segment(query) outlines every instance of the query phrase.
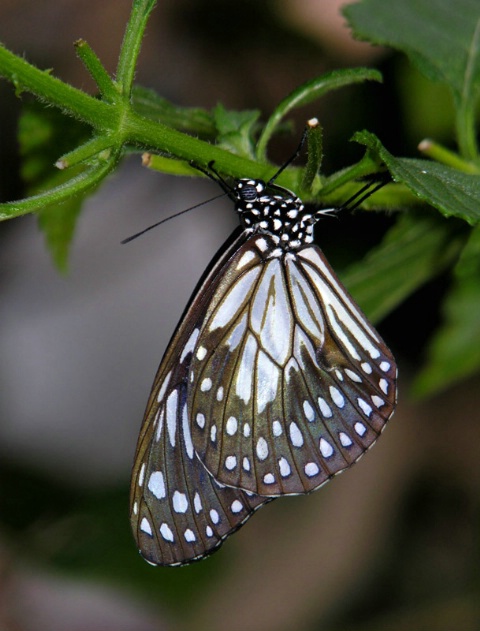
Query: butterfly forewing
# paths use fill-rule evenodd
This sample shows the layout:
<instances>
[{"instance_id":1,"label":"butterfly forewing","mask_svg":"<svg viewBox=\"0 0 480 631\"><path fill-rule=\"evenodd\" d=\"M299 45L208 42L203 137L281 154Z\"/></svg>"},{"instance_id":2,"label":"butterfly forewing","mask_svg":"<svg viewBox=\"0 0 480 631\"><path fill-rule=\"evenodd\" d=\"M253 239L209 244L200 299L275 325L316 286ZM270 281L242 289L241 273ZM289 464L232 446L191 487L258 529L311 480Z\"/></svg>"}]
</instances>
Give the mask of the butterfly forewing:
<instances>
[{"instance_id":1,"label":"butterfly forewing","mask_svg":"<svg viewBox=\"0 0 480 631\"><path fill-rule=\"evenodd\" d=\"M318 247L309 245L295 252L278 250L267 235L254 235L244 243L228 265L213 295L199 334L196 353L192 361L189 400L194 448L211 474L223 484L267 496L310 492L352 464L373 444L394 409L396 393L396 366L391 353L335 276Z\"/></svg>"},{"instance_id":2,"label":"butterfly forewing","mask_svg":"<svg viewBox=\"0 0 480 631\"><path fill-rule=\"evenodd\" d=\"M132 528L139 550L146 560L155 565L181 565L204 557L218 548L224 539L240 527L268 498L248 495L242 491L223 486L209 474L196 455L190 433L190 421L187 404L191 362L199 332L197 320L204 316L203 305L208 304L209 288L218 276L213 270L187 312L167 351L158 371L150 397L138 442L132 477L130 509Z\"/></svg>"}]
</instances>

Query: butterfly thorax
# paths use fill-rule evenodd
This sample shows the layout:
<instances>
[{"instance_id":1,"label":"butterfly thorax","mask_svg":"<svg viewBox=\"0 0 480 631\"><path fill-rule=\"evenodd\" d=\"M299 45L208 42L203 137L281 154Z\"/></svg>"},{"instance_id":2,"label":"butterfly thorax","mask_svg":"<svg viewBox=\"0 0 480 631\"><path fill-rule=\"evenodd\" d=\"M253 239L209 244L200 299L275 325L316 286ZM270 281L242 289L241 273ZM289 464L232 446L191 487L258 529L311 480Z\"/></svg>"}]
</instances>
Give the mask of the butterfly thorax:
<instances>
[{"instance_id":1,"label":"butterfly thorax","mask_svg":"<svg viewBox=\"0 0 480 631\"><path fill-rule=\"evenodd\" d=\"M275 185L275 189L279 194L268 194L265 182L261 180L245 179L239 179L234 189L235 208L240 217L243 226L250 232L270 235L277 246L286 251L296 250L313 242L313 229L316 218L305 211L304 205L300 199L287 189Z\"/></svg>"}]
</instances>

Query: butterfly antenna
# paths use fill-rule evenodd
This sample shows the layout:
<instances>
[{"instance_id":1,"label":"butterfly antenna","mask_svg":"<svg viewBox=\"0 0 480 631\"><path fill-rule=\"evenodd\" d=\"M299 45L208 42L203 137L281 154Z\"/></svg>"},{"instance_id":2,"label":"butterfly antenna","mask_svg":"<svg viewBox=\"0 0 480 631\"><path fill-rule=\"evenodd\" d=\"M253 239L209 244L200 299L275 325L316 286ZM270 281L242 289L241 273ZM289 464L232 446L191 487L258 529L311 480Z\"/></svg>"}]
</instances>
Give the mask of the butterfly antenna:
<instances>
[{"instance_id":1,"label":"butterfly antenna","mask_svg":"<svg viewBox=\"0 0 480 631\"><path fill-rule=\"evenodd\" d=\"M200 207L224 196L227 193L221 193L221 194L190 207L174 214L168 217L153 224L139 232L121 241L121 244L125 244L130 242L137 238L156 227L190 211Z\"/></svg>"},{"instance_id":2,"label":"butterfly antenna","mask_svg":"<svg viewBox=\"0 0 480 631\"><path fill-rule=\"evenodd\" d=\"M314 216L326 215L338 218L338 212L344 210L352 211L359 207L364 201L388 183L389 178L385 177L380 182L370 181L363 186L346 201L345 203L338 207L319 209Z\"/></svg>"},{"instance_id":3,"label":"butterfly antenna","mask_svg":"<svg viewBox=\"0 0 480 631\"><path fill-rule=\"evenodd\" d=\"M213 181L223 189L225 194L235 201L235 197L233 189L214 167L215 161L211 160L208 164L208 170L200 166L194 162L190 161L190 166L191 166L205 175Z\"/></svg>"},{"instance_id":4,"label":"butterfly antenna","mask_svg":"<svg viewBox=\"0 0 480 631\"><path fill-rule=\"evenodd\" d=\"M362 203L376 192L385 186L389 182L389 178L383 178L380 182L370 181L368 182L341 205L337 210L345 210L347 209L351 211L359 207Z\"/></svg>"}]
</instances>

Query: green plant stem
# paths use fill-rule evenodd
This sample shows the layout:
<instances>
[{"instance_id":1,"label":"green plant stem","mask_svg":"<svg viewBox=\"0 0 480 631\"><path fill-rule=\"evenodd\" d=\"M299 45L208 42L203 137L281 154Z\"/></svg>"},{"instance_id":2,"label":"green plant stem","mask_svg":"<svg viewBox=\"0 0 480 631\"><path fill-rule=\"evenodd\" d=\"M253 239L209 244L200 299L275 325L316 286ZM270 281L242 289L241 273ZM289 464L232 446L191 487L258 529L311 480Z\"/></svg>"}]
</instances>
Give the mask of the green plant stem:
<instances>
[{"instance_id":1,"label":"green plant stem","mask_svg":"<svg viewBox=\"0 0 480 631\"><path fill-rule=\"evenodd\" d=\"M55 164L56 167L60 169L65 169L73 166L77 164L94 158L103 152L112 148L112 138L108 136L102 136L98 137L95 137L85 143L72 151L60 157Z\"/></svg>"},{"instance_id":2,"label":"green plant stem","mask_svg":"<svg viewBox=\"0 0 480 631\"><path fill-rule=\"evenodd\" d=\"M80 39L75 42L75 47L77 54L94 80L102 96L109 102L113 102L119 97L119 93L109 74L105 69L97 55L85 40Z\"/></svg>"},{"instance_id":3,"label":"green plant stem","mask_svg":"<svg viewBox=\"0 0 480 631\"><path fill-rule=\"evenodd\" d=\"M123 40L118 63L116 77L117 83L121 86L123 95L130 99L137 60L139 54L144 33L149 16L156 3L156 0L134 0L132 9Z\"/></svg>"},{"instance_id":4,"label":"green plant stem","mask_svg":"<svg viewBox=\"0 0 480 631\"><path fill-rule=\"evenodd\" d=\"M297 88L288 95L280 102L271 115L262 131L256 147L256 154L260 161L265 161L266 157L267 144L280 122L286 115L291 110L307 104L317 99L322 95L332 90L367 80L382 81L381 74L376 70L365 68L358 68L354 70L344 71L333 71L322 76L306 82Z\"/></svg>"},{"instance_id":5,"label":"green plant stem","mask_svg":"<svg viewBox=\"0 0 480 631\"><path fill-rule=\"evenodd\" d=\"M98 132L98 136L111 136L111 142L99 141L103 150L109 144L118 146L124 143L141 145L142 148L168 152L182 159L195 161L204 166L213 159L219 164L227 175L253 177L258 177L258 164L233 154L151 120L142 117L135 113L128 102L106 103L64 83L47 72L42 71L0 46L0 74L14 83L18 91L27 91L39 97L43 101L55 106L92 126ZM84 148L70 156L69 163L90 157L91 153ZM265 177L274 173L274 167L266 167ZM286 173L281 179L287 187L289 181Z\"/></svg>"},{"instance_id":6,"label":"green plant stem","mask_svg":"<svg viewBox=\"0 0 480 631\"><path fill-rule=\"evenodd\" d=\"M480 167L462 158L456 153L451 151L433 140L425 139L418 145L418 149L425 155L436 161L464 172L477 175L480 174Z\"/></svg>"},{"instance_id":7,"label":"green plant stem","mask_svg":"<svg viewBox=\"0 0 480 631\"><path fill-rule=\"evenodd\" d=\"M164 151L181 159L194 162L205 167L213 160L222 173L235 177L261 177L265 179L274 174L276 170L275 166L265 165L263 173L259 174L259 166L257 162L231 153L221 148L140 116L130 110L125 117L122 128L124 135L133 144L137 143L146 148ZM287 178L278 178L285 183ZM287 180L292 181L291 175Z\"/></svg>"},{"instance_id":8,"label":"green plant stem","mask_svg":"<svg viewBox=\"0 0 480 631\"><path fill-rule=\"evenodd\" d=\"M475 113L470 103L466 104L461 104L456 110L456 129L459 148L461 154L465 160L478 161L478 149L475 136Z\"/></svg>"},{"instance_id":9,"label":"green plant stem","mask_svg":"<svg viewBox=\"0 0 480 631\"><path fill-rule=\"evenodd\" d=\"M43 207L53 203L59 203L69 199L73 196L94 187L106 177L115 167L117 163L117 159L111 159L100 167L96 165L84 171L67 182L57 187L22 200L0 204L0 221L9 219L27 214L38 210Z\"/></svg>"},{"instance_id":10,"label":"green plant stem","mask_svg":"<svg viewBox=\"0 0 480 631\"><path fill-rule=\"evenodd\" d=\"M98 100L52 76L48 71L42 71L9 51L0 45L0 75L11 81L15 85L17 92L27 91L35 95L42 101L55 106L88 123L94 127L115 128L116 111L106 103Z\"/></svg>"}]
</instances>

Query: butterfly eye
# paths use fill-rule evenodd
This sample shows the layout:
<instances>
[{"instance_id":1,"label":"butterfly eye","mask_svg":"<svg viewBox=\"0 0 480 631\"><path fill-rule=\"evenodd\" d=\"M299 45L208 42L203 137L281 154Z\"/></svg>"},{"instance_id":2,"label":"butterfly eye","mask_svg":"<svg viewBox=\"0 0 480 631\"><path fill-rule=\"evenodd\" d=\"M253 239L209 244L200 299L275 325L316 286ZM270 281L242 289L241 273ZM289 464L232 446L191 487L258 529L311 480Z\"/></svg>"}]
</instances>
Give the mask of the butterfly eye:
<instances>
[{"instance_id":1,"label":"butterfly eye","mask_svg":"<svg viewBox=\"0 0 480 631\"><path fill-rule=\"evenodd\" d=\"M255 184L249 183L242 183L242 185L237 185L236 189L238 193L239 199L246 202L251 202L256 200L258 196L257 188Z\"/></svg>"}]
</instances>

